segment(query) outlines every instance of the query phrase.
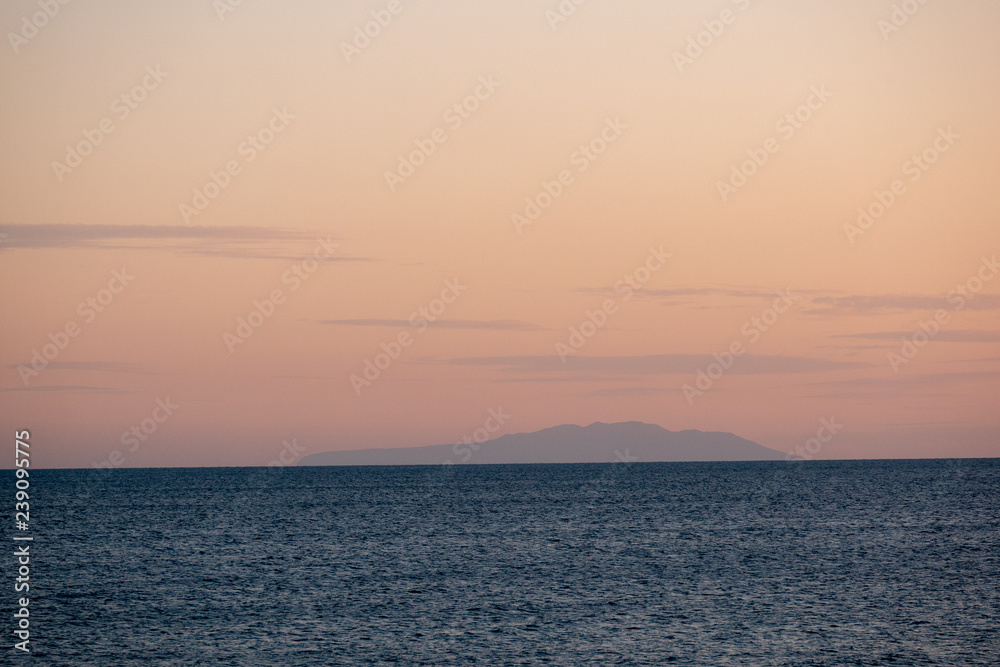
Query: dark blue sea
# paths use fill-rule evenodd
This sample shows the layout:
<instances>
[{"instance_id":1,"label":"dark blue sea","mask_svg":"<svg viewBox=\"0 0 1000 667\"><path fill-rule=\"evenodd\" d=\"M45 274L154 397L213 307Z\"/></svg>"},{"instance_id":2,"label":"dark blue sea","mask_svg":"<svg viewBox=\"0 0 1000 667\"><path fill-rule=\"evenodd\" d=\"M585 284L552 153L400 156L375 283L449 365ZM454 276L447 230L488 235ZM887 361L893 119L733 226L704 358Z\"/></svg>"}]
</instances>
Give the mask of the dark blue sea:
<instances>
[{"instance_id":1,"label":"dark blue sea","mask_svg":"<svg viewBox=\"0 0 1000 667\"><path fill-rule=\"evenodd\" d=\"M999 665L1000 650L1000 460L974 460L378 467L31 471L31 659L13 652L14 564L11 529L0 562L4 576L2 661L54 665L810 665ZM3 472L9 500L1 515L12 523L13 473Z\"/></svg>"}]
</instances>

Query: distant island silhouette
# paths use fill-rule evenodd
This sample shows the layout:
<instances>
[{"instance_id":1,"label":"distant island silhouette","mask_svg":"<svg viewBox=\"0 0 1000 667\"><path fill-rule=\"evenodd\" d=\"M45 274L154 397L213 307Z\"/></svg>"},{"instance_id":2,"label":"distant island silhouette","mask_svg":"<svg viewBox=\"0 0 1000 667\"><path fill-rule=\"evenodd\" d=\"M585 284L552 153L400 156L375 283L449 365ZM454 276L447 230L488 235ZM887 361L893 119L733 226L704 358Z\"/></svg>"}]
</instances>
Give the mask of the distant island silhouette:
<instances>
[{"instance_id":1,"label":"distant island silhouette","mask_svg":"<svg viewBox=\"0 0 1000 667\"><path fill-rule=\"evenodd\" d=\"M596 422L586 427L568 424L528 433L509 434L479 443L474 442L414 447L334 451L313 454L302 458L299 466L394 465L566 463L606 463L625 460L645 462L746 461L784 460L785 454L727 432L704 432L698 430L670 431L657 425L637 422L604 423Z\"/></svg>"}]
</instances>

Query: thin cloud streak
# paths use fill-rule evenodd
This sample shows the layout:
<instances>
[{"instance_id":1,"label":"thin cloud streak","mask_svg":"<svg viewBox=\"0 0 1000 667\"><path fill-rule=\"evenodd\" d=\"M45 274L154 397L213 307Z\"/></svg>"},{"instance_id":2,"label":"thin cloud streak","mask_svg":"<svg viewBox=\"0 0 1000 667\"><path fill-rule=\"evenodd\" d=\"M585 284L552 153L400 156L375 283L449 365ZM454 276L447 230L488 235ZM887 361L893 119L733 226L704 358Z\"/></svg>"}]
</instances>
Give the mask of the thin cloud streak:
<instances>
[{"instance_id":1,"label":"thin cloud streak","mask_svg":"<svg viewBox=\"0 0 1000 667\"><path fill-rule=\"evenodd\" d=\"M776 290L760 288L729 288L713 287L653 288L644 287L634 292L634 297L651 297L662 298L692 296L698 297L715 296L762 299L774 298ZM604 287L599 288L586 287L577 289L578 292L603 294L613 294L615 289Z\"/></svg>"},{"instance_id":2,"label":"thin cloud streak","mask_svg":"<svg viewBox=\"0 0 1000 667\"><path fill-rule=\"evenodd\" d=\"M679 389L641 387L620 387L616 388L606 388L595 390L592 394L597 396L608 397L637 397L659 395L666 393L678 393Z\"/></svg>"},{"instance_id":3,"label":"thin cloud streak","mask_svg":"<svg viewBox=\"0 0 1000 667\"><path fill-rule=\"evenodd\" d=\"M805 312L827 314L878 314L903 311L933 311L941 309L950 310L955 309L947 300L947 295L891 295L882 295L823 296L811 298L811 303L816 307ZM1000 309L1000 295L986 294L979 294L965 302L963 310L989 310Z\"/></svg>"},{"instance_id":4,"label":"thin cloud streak","mask_svg":"<svg viewBox=\"0 0 1000 667\"><path fill-rule=\"evenodd\" d=\"M937 341L969 343L994 342L1000 342L1000 332L980 330L942 330L933 335L933 340ZM872 339L880 340L887 339L895 341L905 337L913 337L914 331L883 331L879 332L834 335L833 338L849 338Z\"/></svg>"},{"instance_id":5,"label":"thin cloud streak","mask_svg":"<svg viewBox=\"0 0 1000 667\"><path fill-rule=\"evenodd\" d=\"M449 329L454 329L510 331L535 331L546 330L542 327L533 323L517 320L469 320L454 319L450 320L437 320L433 322L427 322L428 328ZM399 328L413 326L408 320L394 319L373 319L345 319L321 320L320 324L340 326L385 327Z\"/></svg>"},{"instance_id":6,"label":"thin cloud streak","mask_svg":"<svg viewBox=\"0 0 1000 667\"><path fill-rule=\"evenodd\" d=\"M279 259L293 261L301 260L305 255L294 253L294 246L315 241L318 236L326 236L324 232L266 227L237 226L217 227L174 225L99 225L77 224L0 225L0 250L78 249L91 250L131 250L168 251L187 256L217 257L239 259ZM334 256L323 261L374 261L370 258Z\"/></svg>"},{"instance_id":7,"label":"thin cloud streak","mask_svg":"<svg viewBox=\"0 0 1000 667\"><path fill-rule=\"evenodd\" d=\"M140 374L151 374L141 366L136 364L97 361L93 362L49 361L45 370L83 371L106 372L129 373ZM7 368L16 369L22 365L30 367L31 362L25 362L21 364L13 363L7 365Z\"/></svg>"},{"instance_id":8,"label":"thin cloud streak","mask_svg":"<svg viewBox=\"0 0 1000 667\"><path fill-rule=\"evenodd\" d=\"M982 380L995 380L1000 378L1000 371L971 371L967 372L929 373L911 376L858 378L849 380L828 381L809 383L814 386L851 388L852 389L872 389L897 390L908 387L949 384Z\"/></svg>"},{"instance_id":9,"label":"thin cloud streak","mask_svg":"<svg viewBox=\"0 0 1000 667\"><path fill-rule=\"evenodd\" d=\"M692 374L716 361L711 354L663 354L659 355L587 357L581 356L568 357L564 364L557 355L472 357L455 358L433 362L457 366L491 366L522 373L555 372L575 373L579 372L604 373L615 375L659 375ZM727 374L742 375L811 373L863 368L871 365L858 362L843 362L804 357L773 355L748 355L736 359Z\"/></svg>"},{"instance_id":10,"label":"thin cloud streak","mask_svg":"<svg viewBox=\"0 0 1000 667\"><path fill-rule=\"evenodd\" d=\"M170 225L102 225L80 224L28 224L0 226L0 232L7 234L2 247L13 248L51 248L91 246L102 241L112 240L151 239L266 240L291 240L311 238L313 234L301 231L264 227L217 227Z\"/></svg>"},{"instance_id":11,"label":"thin cloud streak","mask_svg":"<svg viewBox=\"0 0 1000 667\"><path fill-rule=\"evenodd\" d=\"M137 393L117 388L81 385L42 385L44 386L8 388L0 389L0 391L9 392L56 392L79 393L118 394Z\"/></svg>"}]
</instances>

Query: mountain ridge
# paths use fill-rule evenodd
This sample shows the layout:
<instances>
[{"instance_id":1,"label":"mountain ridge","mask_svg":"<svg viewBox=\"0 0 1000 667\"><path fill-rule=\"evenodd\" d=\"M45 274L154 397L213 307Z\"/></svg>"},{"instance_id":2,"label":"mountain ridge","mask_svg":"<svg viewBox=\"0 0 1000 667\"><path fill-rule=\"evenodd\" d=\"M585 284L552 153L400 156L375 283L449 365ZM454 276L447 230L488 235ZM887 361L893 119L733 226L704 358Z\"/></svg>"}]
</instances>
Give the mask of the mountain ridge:
<instances>
[{"instance_id":1,"label":"mountain ridge","mask_svg":"<svg viewBox=\"0 0 1000 667\"><path fill-rule=\"evenodd\" d=\"M510 433L488 440L413 447L360 449L322 452L306 456L297 464L302 466L353 465L401 465L548 463L604 463L622 460L653 462L784 460L785 454L728 432L696 430L670 431L658 425L635 421L607 423L596 421L588 425L562 424L531 432Z\"/></svg>"}]
</instances>

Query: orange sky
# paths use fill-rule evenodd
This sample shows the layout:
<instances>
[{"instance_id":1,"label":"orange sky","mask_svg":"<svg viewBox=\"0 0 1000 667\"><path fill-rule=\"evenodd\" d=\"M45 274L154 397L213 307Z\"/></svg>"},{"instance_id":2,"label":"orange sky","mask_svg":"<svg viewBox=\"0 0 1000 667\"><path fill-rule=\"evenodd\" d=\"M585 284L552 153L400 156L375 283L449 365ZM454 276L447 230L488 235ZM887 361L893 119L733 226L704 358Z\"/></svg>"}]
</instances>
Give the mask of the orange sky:
<instances>
[{"instance_id":1,"label":"orange sky","mask_svg":"<svg viewBox=\"0 0 1000 667\"><path fill-rule=\"evenodd\" d=\"M475 431L498 406L511 415L502 432L530 431L562 423L639 420L673 429L725 430L786 452L803 443L830 417L844 426L814 457L849 458L1000 455L996 405L1000 360L997 199L1000 90L1000 5L989 0L925 4L911 16L893 15L893 2L587 2L564 18L556 0L495 2L244 3L224 14L209 0L166 3L70 3L44 18L35 2L6 2L0 13L8 44L0 62L5 101L0 109L0 267L3 341L0 420L7 430L31 429L36 465L47 467L265 465L293 439L306 451L451 443ZM744 351L719 375L710 363L734 346ZM876 214L859 225L859 206Z\"/></svg>"}]
</instances>

